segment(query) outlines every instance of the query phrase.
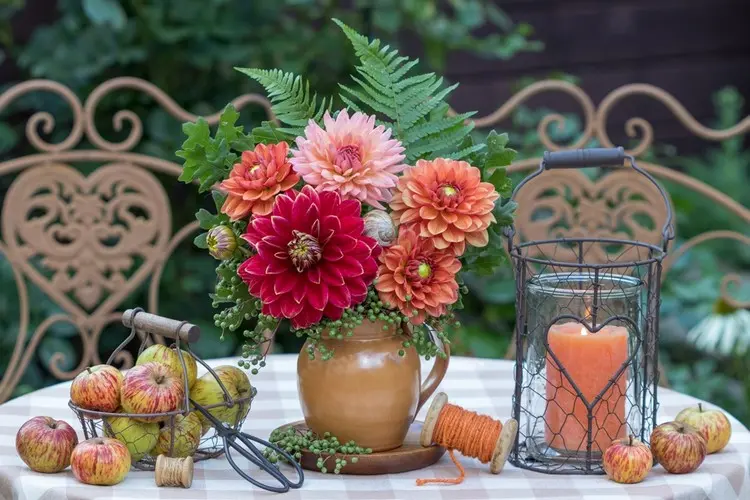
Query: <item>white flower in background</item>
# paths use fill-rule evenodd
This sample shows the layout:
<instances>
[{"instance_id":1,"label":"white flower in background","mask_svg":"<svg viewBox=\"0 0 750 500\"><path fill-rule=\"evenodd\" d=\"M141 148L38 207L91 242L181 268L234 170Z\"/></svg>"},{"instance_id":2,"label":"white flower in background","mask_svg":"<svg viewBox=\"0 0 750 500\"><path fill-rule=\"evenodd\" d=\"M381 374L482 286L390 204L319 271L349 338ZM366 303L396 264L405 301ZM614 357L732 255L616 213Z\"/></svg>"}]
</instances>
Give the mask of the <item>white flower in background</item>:
<instances>
[{"instance_id":1,"label":"white flower in background","mask_svg":"<svg viewBox=\"0 0 750 500\"><path fill-rule=\"evenodd\" d=\"M750 311L743 309L734 309L719 298L713 313L704 318L688 332L687 339L704 352L723 356L738 355L744 355L750 347Z\"/></svg>"}]
</instances>

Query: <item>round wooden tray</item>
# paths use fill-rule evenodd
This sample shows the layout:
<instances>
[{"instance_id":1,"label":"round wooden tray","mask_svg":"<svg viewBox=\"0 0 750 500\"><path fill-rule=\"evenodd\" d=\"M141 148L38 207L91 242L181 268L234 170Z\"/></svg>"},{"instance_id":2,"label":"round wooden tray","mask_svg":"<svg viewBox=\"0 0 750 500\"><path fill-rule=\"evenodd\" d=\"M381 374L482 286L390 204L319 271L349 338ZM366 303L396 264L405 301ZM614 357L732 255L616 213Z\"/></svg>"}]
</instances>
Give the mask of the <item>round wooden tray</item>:
<instances>
[{"instance_id":1,"label":"round wooden tray","mask_svg":"<svg viewBox=\"0 0 750 500\"><path fill-rule=\"evenodd\" d=\"M371 475L397 473L420 469L430 466L439 460L445 452L444 448L437 446L424 447L420 445L419 440L423 425L422 422L415 421L410 427L404 443L401 447L388 451L362 455L350 455L336 454L332 456L327 454L321 455L324 459L328 458L328 470L332 471L336 458L347 459L347 465L341 469L341 474L358 475ZM300 463L305 470L319 471L317 465L318 455L303 449ZM292 426L301 431L308 431L304 421L298 421L283 426L278 429L285 429ZM351 461L351 456L358 456L357 464Z\"/></svg>"}]
</instances>

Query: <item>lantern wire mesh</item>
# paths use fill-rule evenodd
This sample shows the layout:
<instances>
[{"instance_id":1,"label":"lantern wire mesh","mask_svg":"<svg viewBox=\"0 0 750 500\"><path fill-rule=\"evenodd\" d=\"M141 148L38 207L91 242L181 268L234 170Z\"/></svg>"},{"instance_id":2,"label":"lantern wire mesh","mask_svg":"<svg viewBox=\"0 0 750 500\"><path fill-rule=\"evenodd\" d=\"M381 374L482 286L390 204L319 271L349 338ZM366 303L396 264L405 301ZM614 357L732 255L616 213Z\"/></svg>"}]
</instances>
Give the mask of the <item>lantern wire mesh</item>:
<instances>
[{"instance_id":1,"label":"lantern wire mesh","mask_svg":"<svg viewBox=\"0 0 750 500\"><path fill-rule=\"evenodd\" d=\"M133 460L132 465L135 469L153 471L156 464L156 454L151 454L151 450L156 450L151 439L136 427L142 425L147 419L159 419L159 434L165 428L169 429L169 445L163 454L170 457L181 455L176 447L186 439L190 439L187 431L182 430L178 420L191 414L187 371L181 350L187 352L215 378L223 393L224 401L217 404L204 406L207 410L238 407L236 412L221 411L220 414L233 414L237 416L232 421L224 423L232 429L240 430L258 391L252 386L250 397L232 398L221 380L214 370L192 351L188 342L181 342L179 332L181 327L188 322L182 322L176 329L173 347L179 358L183 372L184 390L185 397L181 407L170 412L147 414L132 414L120 412L113 413L89 410L77 406L69 400L69 406L79 419L86 440L98 437L115 437L142 456ZM224 453L223 440L213 428L204 429L196 449L190 455L196 461L218 457ZM150 341L150 334L138 331L133 320L130 334L111 355L106 364L112 365L114 360L121 358L121 353L139 333L140 341L138 352L139 356ZM124 417L131 419L125 427L112 428L111 418ZM134 315L143 310L139 308L134 311Z\"/></svg>"},{"instance_id":2,"label":"lantern wire mesh","mask_svg":"<svg viewBox=\"0 0 750 500\"><path fill-rule=\"evenodd\" d=\"M661 245L625 239L562 237L539 241L516 241L513 226L506 233L516 280L516 350L513 416L519 423L519 431L509 458L518 467L551 474L601 474L601 454L613 440L632 435L646 443L656 422L658 371L658 330L662 263L673 235L671 208L665 192L649 174L638 167L633 158L619 148L546 153L540 167L515 187L513 198L527 182L553 168L574 168L580 166L622 166L627 159L633 169L653 182L666 203L666 221L663 227Z\"/></svg>"}]
</instances>

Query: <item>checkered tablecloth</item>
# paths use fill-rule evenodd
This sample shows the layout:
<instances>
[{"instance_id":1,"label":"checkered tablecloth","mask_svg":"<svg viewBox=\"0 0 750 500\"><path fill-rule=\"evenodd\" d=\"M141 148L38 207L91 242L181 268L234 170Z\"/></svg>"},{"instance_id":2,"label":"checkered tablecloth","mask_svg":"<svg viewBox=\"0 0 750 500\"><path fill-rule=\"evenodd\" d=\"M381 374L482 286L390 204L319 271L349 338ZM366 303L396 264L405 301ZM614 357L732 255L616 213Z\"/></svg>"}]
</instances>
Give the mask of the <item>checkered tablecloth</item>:
<instances>
[{"instance_id":1,"label":"checkered tablecloth","mask_svg":"<svg viewBox=\"0 0 750 500\"><path fill-rule=\"evenodd\" d=\"M95 487L78 483L69 469L61 473L48 475L31 472L16 455L14 441L17 430L31 416L46 415L78 425L67 406L69 385L65 383L44 389L0 405L0 498L25 500L86 499L207 499L214 500L271 498L323 500L350 499L508 499L611 500L640 499L723 500L750 499L750 479L747 474L750 461L750 432L732 417L733 435L731 443L720 453L708 457L697 472L685 475L669 475L658 465L643 483L629 486L619 485L601 476L552 476L517 469L508 464L499 476L490 474L488 466L467 458L461 458L468 474L463 484L415 486L415 478L450 477L457 473L446 454L435 466L423 470L383 476L338 476L307 471L303 488L280 496L256 489L236 475L224 458L197 463L192 489L156 488L152 472L132 471L124 482L114 487ZM451 366L441 387L453 403L504 419L509 417L513 379L511 362L456 357L451 360ZM261 373L252 379L259 392L243 430L263 438L279 425L302 418L297 396L296 377L296 356L275 354ZM668 420L684 407L696 403L696 399L668 390L660 390L660 421ZM232 363L236 360L212 360L213 365ZM428 403L419 417L423 419Z\"/></svg>"}]
</instances>

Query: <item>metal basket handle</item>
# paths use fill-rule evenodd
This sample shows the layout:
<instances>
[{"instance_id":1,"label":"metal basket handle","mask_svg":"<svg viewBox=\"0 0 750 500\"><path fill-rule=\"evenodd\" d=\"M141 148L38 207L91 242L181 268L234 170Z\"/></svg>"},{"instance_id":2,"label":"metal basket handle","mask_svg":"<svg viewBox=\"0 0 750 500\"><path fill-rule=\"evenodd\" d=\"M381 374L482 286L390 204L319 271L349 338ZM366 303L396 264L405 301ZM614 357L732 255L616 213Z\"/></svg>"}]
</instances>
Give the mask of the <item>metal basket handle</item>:
<instances>
[{"instance_id":1,"label":"metal basket handle","mask_svg":"<svg viewBox=\"0 0 750 500\"><path fill-rule=\"evenodd\" d=\"M572 168L582 168L596 166L622 166L627 159L631 168L648 179L658 190L664 202L666 210L666 219L662 229L662 250L666 253L670 242L674 237L674 232L672 208L666 193L659 183L647 172L638 166L633 156L626 154L623 146L614 148L595 148L550 152L545 152L539 168L520 182L515 188L510 199L514 200L517 194L522 187L534 178L540 175L546 170ZM508 249L511 253L514 246L515 226L511 225L505 230L505 234L508 239Z\"/></svg>"}]
</instances>

